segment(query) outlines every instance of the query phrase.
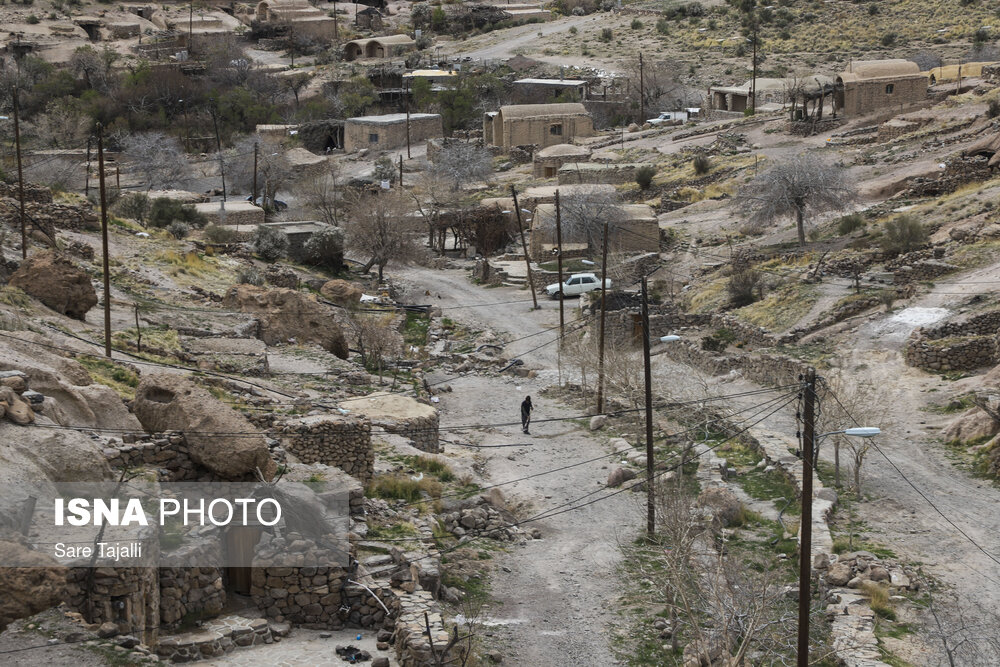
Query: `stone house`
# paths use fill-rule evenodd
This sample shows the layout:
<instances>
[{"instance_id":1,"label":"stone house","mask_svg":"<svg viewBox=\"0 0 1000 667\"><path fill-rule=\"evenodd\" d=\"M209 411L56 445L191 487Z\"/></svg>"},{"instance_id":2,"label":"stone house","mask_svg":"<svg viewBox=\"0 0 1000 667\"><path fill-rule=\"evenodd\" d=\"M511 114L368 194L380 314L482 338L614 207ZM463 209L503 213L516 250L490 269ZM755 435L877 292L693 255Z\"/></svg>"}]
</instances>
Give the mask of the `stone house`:
<instances>
[{"instance_id":1,"label":"stone house","mask_svg":"<svg viewBox=\"0 0 1000 667\"><path fill-rule=\"evenodd\" d=\"M834 110L847 116L852 116L893 109L923 101L927 98L928 76L921 72L918 65L912 61L900 59L852 62L847 69L835 78Z\"/></svg>"},{"instance_id":2,"label":"stone house","mask_svg":"<svg viewBox=\"0 0 1000 667\"><path fill-rule=\"evenodd\" d=\"M543 147L572 142L577 137L589 137L594 135L594 126L592 117L582 103L561 103L559 104L532 104L503 106L499 111L487 113L484 118L484 140L487 144L509 149L513 147L533 145Z\"/></svg>"},{"instance_id":3,"label":"stone house","mask_svg":"<svg viewBox=\"0 0 1000 667\"><path fill-rule=\"evenodd\" d=\"M363 10L358 11L355 17L355 25L359 27L374 31L380 31L383 27L383 21L381 12L374 7L369 7Z\"/></svg>"},{"instance_id":4,"label":"stone house","mask_svg":"<svg viewBox=\"0 0 1000 667\"><path fill-rule=\"evenodd\" d=\"M252 18L262 23L277 24L286 24L297 34L304 34L319 39L329 39L333 37L335 20L305 0L262 0L257 6Z\"/></svg>"},{"instance_id":5,"label":"stone house","mask_svg":"<svg viewBox=\"0 0 1000 667\"><path fill-rule=\"evenodd\" d=\"M568 163L589 162L591 152L590 149L572 144L558 144L543 149L534 153L533 158L533 175L537 178L552 178L556 176L560 167Z\"/></svg>"},{"instance_id":6,"label":"stone house","mask_svg":"<svg viewBox=\"0 0 1000 667\"><path fill-rule=\"evenodd\" d=\"M344 151L351 152L365 148L376 150L388 150L407 145L407 115L402 113L384 115L350 118L345 121L344 130ZM410 142L414 143L443 136L443 122L440 114L412 113L409 117L409 126Z\"/></svg>"},{"instance_id":7,"label":"stone house","mask_svg":"<svg viewBox=\"0 0 1000 667\"><path fill-rule=\"evenodd\" d=\"M756 105L758 109L769 105L784 106L792 103L794 99L815 88L829 90L834 80L829 76L815 75L796 78L772 78L758 77L755 83ZM753 88L753 80L748 80L740 86L712 86L709 90L709 104L712 109L721 111L742 112L751 107L750 99Z\"/></svg>"},{"instance_id":8,"label":"stone house","mask_svg":"<svg viewBox=\"0 0 1000 667\"><path fill-rule=\"evenodd\" d=\"M586 97L588 83L584 80L564 79L548 79L527 78L514 81L512 89L512 103L517 104L543 104L559 102L582 102Z\"/></svg>"},{"instance_id":9,"label":"stone house","mask_svg":"<svg viewBox=\"0 0 1000 667\"><path fill-rule=\"evenodd\" d=\"M416 50L416 42L410 37L406 35L390 35L373 38L351 40L345 44L344 58L348 61L360 59L391 58L411 51Z\"/></svg>"},{"instance_id":10,"label":"stone house","mask_svg":"<svg viewBox=\"0 0 1000 667\"><path fill-rule=\"evenodd\" d=\"M643 204L628 204L619 206L608 221L610 241L609 249L630 253L659 252L659 226L655 213L650 206ZM546 203L537 205L534 213L531 230L530 252L532 257L539 258L551 252L556 246L555 213L555 205ZM564 252L569 248L575 249L588 247L588 242L585 233L568 224L564 212L562 238ZM589 248L592 252L600 248Z\"/></svg>"}]
</instances>

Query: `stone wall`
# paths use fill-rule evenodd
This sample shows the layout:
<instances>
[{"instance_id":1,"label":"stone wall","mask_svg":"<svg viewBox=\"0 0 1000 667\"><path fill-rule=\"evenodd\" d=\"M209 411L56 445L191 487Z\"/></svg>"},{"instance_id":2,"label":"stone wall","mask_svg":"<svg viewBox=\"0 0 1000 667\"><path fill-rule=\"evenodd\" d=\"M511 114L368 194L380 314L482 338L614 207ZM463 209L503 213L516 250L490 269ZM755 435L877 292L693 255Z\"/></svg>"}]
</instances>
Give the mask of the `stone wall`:
<instances>
[{"instance_id":1,"label":"stone wall","mask_svg":"<svg viewBox=\"0 0 1000 667\"><path fill-rule=\"evenodd\" d=\"M436 412L432 415L407 419L374 419L372 423L388 432L408 438L414 447L429 453L436 453L440 452L439 437L439 418Z\"/></svg>"},{"instance_id":2,"label":"stone wall","mask_svg":"<svg viewBox=\"0 0 1000 667\"><path fill-rule=\"evenodd\" d=\"M78 567L70 569L67 576L66 603L70 608L83 614L88 622L100 624L107 622L116 623L120 634L132 634L150 647L156 644L160 623L159 576L156 568L95 568ZM88 574L94 571L93 594L89 597L93 606L88 603Z\"/></svg>"},{"instance_id":3,"label":"stone wall","mask_svg":"<svg viewBox=\"0 0 1000 667\"><path fill-rule=\"evenodd\" d=\"M89 205L72 205L51 203L31 202L26 201L25 210L29 223L33 223L51 235L53 229L63 229L76 231L99 229L98 217ZM0 198L0 223L12 224L19 223L20 218L19 205L17 199Z\"/></svg>"},{"instance_id":4,"label":"stone wall","mask_svg":"<svg viewBox=\"0 0 1000 667\"><path fill-rule=\"evenodd\" d=\"M1000 331L1000 309L980 313L958 321L948 322L932 327L925 327L917 329L914 334L927 339L936 339L951 338L959 336L980 336L997 335Z\"/></svg>"},{"instance_id":5,"label":"stone wall","mask_svg":"<svg viewBox=\"0 0 1000 667\"><path fill-rule=\"evenodd\" d=\"M184 435L164 435L147 439L132 443L124 443L117 447L105 447L104 454L110 466L115 469L132 468L157 468L161 481L193 481L204 475L207 471L199 466L191 459Z\"/></svg>"},{"instance_id":6,"label":"stone wall","mask_svg":"<svg viewBox=\"0 0 1000 667\"><path fill-rule=\"evenodd\" d=\"M967 370L996 365L997 355L997 336L965 336L961 337L939 339L911 338L904 351L904 359L908 365L932 371Z\"/></svg>"},{"instance_id":7,"label":"stone wall","mask_svg":"<svg viewBox=\"0 0 1000 667\"><path fill-rule=\"evenodd\" d=\"M600 167L586 166L578 166L577 161L569 161L559 167L557 173L558 183L562 185L575 184L621 184L634 182L637 169L640 165L631 163L625 164L607 164Z\"/></svg>"},{"instance_id":8,"label":"stone wall","mask_svg":"<svg viewBox=\"0 0 1000 667\"><path fill-rule=\"evenodd\" d=\"M222 571L218 568L210 567L164 567L159 569L160 603L160 622L165 627L178 627L185 619L210 617L220 613L224 608L226 601L226 594L223 583ZM221 543L211 540L212 548L218 549Z\"/></svg>"},{"instance_id":9,"label":"stone wall","mask_svg":"<svg viewBox=\"0 0 1000 667\"><path fill-rule=\"evenodd\" d=\"M39 185L26 182L24 186L24 194L26 203L30 202L46 204L51 204L53 200L52 194L49 188ZM8 198L17 200L19 197L19 187L15 182L11 184L0 182L0 198Z\"/></svg>"},{"instance_id":10,"label":"stone wall","mask_svg":"<svg viewBox=\"0 0 1000 667\"><path fill-rule=\"evenodd\" d=\"M374 455L371 442L371 422L364 418L350 417L335 415L316 415L301 418L287 422L283 429L284 449L304 463L318 463L339 468L364 483L369 482L374 473Z\"/></svg>"},{"instance_id":11,"label":"stone wall","mask_svg":"<svg viewBox=\"0 0 1000 667\"><path fill-rule=\"evenodd\" d=\"M664 354L675 360L714 375L725 374L735 370L749 380L765 386L783 386L798 382L800 376L806 372L808 364L784 355L763 353L732 355L723 354L702 350L694 344L686 341L677 341L665 347Z\"/></svg>"}]
</instances>

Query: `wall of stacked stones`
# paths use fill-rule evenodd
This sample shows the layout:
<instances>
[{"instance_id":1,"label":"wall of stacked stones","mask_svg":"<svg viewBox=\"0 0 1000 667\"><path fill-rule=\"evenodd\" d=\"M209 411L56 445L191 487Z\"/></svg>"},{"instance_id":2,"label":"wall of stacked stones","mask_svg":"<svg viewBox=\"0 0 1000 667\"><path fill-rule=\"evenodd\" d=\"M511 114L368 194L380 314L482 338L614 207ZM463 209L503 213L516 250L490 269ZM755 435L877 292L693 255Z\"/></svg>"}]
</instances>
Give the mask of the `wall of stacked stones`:
<instances>
[{"instance_id":1,"label":"wall of stacked stones","mask_svg":"<svg viewBox=\"0 0 1000 667\"><path fill-rule=\"evenodd\" d=\"M131 443L125 443L118 447L105 447L104 454L110 466L115 469L132 468L156 468L167 473L160 477L165 481L194 481L206 472L191 460L185 439L182 435L168 435Z\"/></svg>"},{"instance_id":2,"label":"wall of stacked stones","mask_svg":"<svg viewBox=\"0 0 1000 667\"><path fill-rule=\"evenodd\" d=\"M964 336L990 336L1000 334L1000 310L993 310L972 316L960 321L948 322L932 327L924 327L916 330L912 336L931 340Z\"/></svg>"},{"instance_id":3,"label":"wall of stacked stones","mask_svg":"<svg viewBox=\"0 0 1000 667\"><path fill-rule=\"evenodd\" d=\"M907 365L931 371L967 370L995 365L998 357L997 347L998 339L995 335L976 335L953 338L931 339L920 337L911 338L904 351L904 358Z\"/></svg>"},{"instance_id":4,"label":"wall of stacked stones","mask_svg":"<svg viewBox=\"0 0 1000 667\"><path fill-rule=\"evenodd\" d=\"M364 483L370 481L374 473L374 456L371 440L371 424L368 420L354 417L322 417L324 418L303 419L287 424L284 429L285 440L284 447L288 452L293 454L303 463L319 463L340 468Z\"/></svg>"},{"instance_id":5,"label":"wall of stacked stones","mask_svg":"<svg viewBox=\"0 0 1000 667\"><path fill-rule=\"evenodd\" d=\"M54 228L78 231L88 229L94 229L98 227L98 216L86 205L72 205L26 201L25 211L30 220L45 229ZM0 220L11 224L19 218L19 206L17 200L0 198Z\"/></svg>"},{"instance_id":6,"label":"wall of stacked stones","mask_svg":"<svg viewBox=\"0 0 1000 667\"><path fill-rule=\"evenodd\" d=\"M221 569L213 567L165 567L159 569L160 603L160 622L165 627L177 627L187 618L200 618L213 616L222 612L226 602L226 596Z\"/></svg>"},{"instance_id":7,"label":"wall of stacked stones","mask_svg":"<svg viewBox=\"0 0 1000 667\"><path fill-rule=\"evenodd\" d=\"M420 450L431 453L438 453L440 449L439 440L439 417L436 410L433 415L408 419L382 420L377 420L373 423L388 432L408 438L413 446Z\"/></svg>"},{"instance_id":8,"label":"wall of stacked stones","mask_svg":"<svg viewBox=\"0 0 1000 667\"><path fill-rule=\"evenodd\" d=\"M89 622L101 624L107 622L116 623L120 633L133 635L149 646L157 642L160 620L159 576L156 568L80 568L71 568L67 574L66 603L70 608L83 614ZM91 572L94 576L92 589L89 584ZM87 596L88 588L93 592Z\"/></svg>"},{"instance_id":9,"label":"wall of stacked stones","mask_svg":"<svg viewBox=\"0 0 1000 667\"><path fill-rule=\"evenodd\" d=\"M702 350L694 344L684 341L680 341L667 346L665 353L670 358L713 375L726 374L733 370L740 372L744 377L758 384L770 386L783 386L798 382L800 375L804 374L808 365L795 359L781 355L771 354L742 355L728 355Z\"/></svg>"},{"instance_id":10,"label":"wall of stacked stones","mask_svg":"<svg viewBox=\"0 0 1000 667\"><path fill-rule=\"evenodd\" d=\"M24 197L26 202L43 203L51 204L54 200L50 189L40 185L25 182L24 187ZM11 184L0 182L0 197L14 199L19 199L19 186L16 184Z\"/></svg>"}]
</instances>

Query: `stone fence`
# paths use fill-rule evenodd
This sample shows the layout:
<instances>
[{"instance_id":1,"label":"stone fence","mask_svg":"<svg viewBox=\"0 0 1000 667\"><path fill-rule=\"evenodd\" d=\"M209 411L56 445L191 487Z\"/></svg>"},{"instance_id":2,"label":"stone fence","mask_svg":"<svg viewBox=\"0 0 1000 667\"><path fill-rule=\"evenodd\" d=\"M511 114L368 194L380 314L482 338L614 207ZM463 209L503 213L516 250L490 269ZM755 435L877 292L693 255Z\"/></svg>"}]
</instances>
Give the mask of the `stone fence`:
<instances>
[{"instance_id":1,"label":"stone fence","mask_svg":"<svg viewBox=\"0 0 1000 667\"><path fill-rule=\"evenodd\" d=\"M374 456L371 440L371 423L368 419L335 415L314 415L287 421L283 429L284 449L304 463L318 463L339 468L364 483L370 481L374 473Z\"/></svg>"},{"instance_id":2,"label":"stone fence","mask_svg":"<svg viewBox=\"0 0 1000 667\"><path fill-rule=\"evenodd\" d=\"M994 365L1000 357L1000 308L975 315L959 321L947 322L937 326L917 328L912 334L904 350L904 360L908 365L930 371L967 370Z\"/></svg>"},{"instance_id":3,"label":"stone fence","mask_svg":"<svg viewBox=\"0 0 1000 667\"><path fill-rule=\"evenodd\" d=\"M420 450L431 453L438 453L440 449L439 440L439 419L437 413L421 417L393 419L374 419L372 423L388 432L408 438L413 446Z\"/></svg>"},{"instance_id":4,"label":"stone fence","mask_svg":"<svg viewBox=\"0 0 1000 667\"><path fill-rule=\"evenodd\" d=\"M24 186L24 197L26 202L49 204L53 203L53 197L50 189L40 185L26 182ZM19 188L17 184L9 184L0 182L0 197L14 199L19 199Z\"/></svg>"},{"instance_id":5,"label":"stone fence","mask_svg":"<svg viewBox=\"0 0 1000 667\"><path fill-rule=\"evenodd\" d=\"M800 376L806 372L808 364L784 355L763 353L731 355L715 353L703 350L696 345L686 341L678 341L665 347L663 353L671 359L699 369L707 373L715 375L725 374L735 370L751 381L766 386L783 386L798 382Z\"/></svg>"},{"instance_id":6,"label":"stone fence","mask_svg":"<svg viewBox=\"0 0 1000 667\"><path fill-rule=\"evenodd\" d=\"M922 327L916 330L914 334L931 340L964 336L982 336L997 335L1000 331L1000 308L971 316L959 321L948 322L932 327Z\"/></svg>"},{"instance_id":7,"label":"stone fence","mask_svg":"<svg viewBox=\"0 0 1000 667\"><path fill-rule=\"evenodd\" d=\"M152 467L160 471L159 477L163 481L177 482L182 481L194 481L207 474L207 470L197 465L191 458L184 436L179 434L168 434L132 443L124 443L117 447L105 447L104 454L110 466L115 469Z\"/></svg>"}]
</instances>

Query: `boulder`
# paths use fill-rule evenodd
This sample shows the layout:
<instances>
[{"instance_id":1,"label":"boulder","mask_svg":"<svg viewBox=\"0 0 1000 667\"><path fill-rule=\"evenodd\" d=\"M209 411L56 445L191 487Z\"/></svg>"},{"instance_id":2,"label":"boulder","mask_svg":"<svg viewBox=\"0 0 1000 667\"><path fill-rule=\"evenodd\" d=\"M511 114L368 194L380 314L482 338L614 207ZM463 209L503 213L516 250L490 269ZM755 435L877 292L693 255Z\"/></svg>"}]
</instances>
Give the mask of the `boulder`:
<instances>
[{"instance_id":1,"label":"boulder","mask_svg":"<svg viewBox=\"0 0 1000 667\"><path fill-rule=\"evenodd\" d=\"M4 386L0 388L0 404L4 409L6 418L16 424L21 425L27 425L33 423L35 419L35 415L29 403L23 400L14 390L9 387Z\"/></svg>"},{"instance_id":2,"label":"boulder","mask_svg":"<svg viewBox=\"0 0 1000 667\"><path fill-rule=\"evenodd\" d=\"M53 557L43 553L32 551L20 543L12 541L0 541L0 562L25 564L25 567L8 567L0 568L0 633L14 620L31 616L61 603L65 597L66 569L60 567Z\"/></svg>"},{"instance_id":3,"label":"boulder","mask_svg":"<svg viewBox=\"0 0 1000 667\"><path fill-rule=\"evenodd\" d=\"M883 567L877 565L873 565L869 570L868 577L871 581L880 582L888 581L890 578L889 572Z\"/></svg>"},{"instance_id":4,"label":"boulder","mask_svg":"<svg viewBox=\"0 0 1000 667\"><path fill-rule=\"evenodd\" d=\"M28 257L10 278L9 284L36 298L48 307L60 313L83 321L87 312L99 302L88 275L70 260L54 252L44 252Z\"/></svg>"},{"instance_id":5,"label":"boulder","mask_svg":"<svg viewBox=\"0 0 1000 667\"><path fill-rule=\"evenodd\" d=\"M590 431L595 431L599 430L604 426L607 421L606 415L597 415L592 417L589 424Z\"/></svg>"},{"instance_id":6,"label":"boulder","mask_svg":"<svg viewBox=\"0 0 1000 667\"><path fill-rule=\"evenodd\" d=\"M829 585L834 586L844 586L850 581L853 575L852 570L849 564L845 562L836 562L831 565L826 575L826 580Z\"/></svg>"},{"instance_id":7,"label":"boulder","mask_svg":"<svg viewBox=\"0 0 1000 667\"><path fill-rule=\"evenodd\" d=\"M272 264L267 267L265 274L265 278L268 283L276 287L292 289L298 289L299 285L299 278L297 273L290 267L278 264Z\"/></svg>"},{"instance_id":8,"label":"boulder","mask_svg":"<svg viewBox=\"0 0 1000 667\"><path fill-rule=\"evenodd\" d=\"M320 289L321 295L326 299L340 306L349 307L357 305L360 301L363 294L362 290L358 288L349 282L344 280L335 279L325 282Z\"/></svg>"},{"instance_id":9,"label":"boulder","mask_svg":"<svg viewBox=\"0 0 1000 667\"><path fill-rule=\"evenodd\" d=\"M732 491L721 487L711 487L702 492L698 498L698 504L711 509L714 516L724 526L732 525L736 520L742 507L741 503Z\"/></svg>"},{"instance_id":10,"label":"boulder","mask_svg":"<svg viewBox=\"0 0 1000 667\"><path fill-rule=\"evenodd\" d=\"M137 388L133 411L145 429L152 432L175 431L183 432L193 460L224 479L235 480L251 478L258 467L265 478L270 479L276 471L276 465L271 458L265 438L248 420L204 389L183 377L170 374L155 374L143 378ZM220 433L241 435L214 435Z\"/></svg>"},{"instance_id":11,"label":"boulder","mask_svg":"<svg viewBox=\"0 0 1000 667\"><path fill-rule=\"evenodd\" d=\"M958 441L963 442L982 439L1000 433L1000 424L984 411L976 406L966 411L956 418L942 431L942 436L946 442Z\"/></svg>"},{"instance_id":12,"label":"boulder","mask_svg":"<svg viewBox=\"0 0 1000 667\"><path fill-rule=\"evenodd\" d=\"M634 470L619 467L611 472L607 480L607 486L612 488L620 486L625 482L635 478L636 474Z\"/></svg>"},{"instance_id":13,"label":"boulder","mask_svg":"<svg viewBox=\"0 0 1000 667\"><path fill-rule=\"evenodd\" d=\"M290 338L300 342L315 342L341 359L346 359L349 353L347 343L340 326L327 306L317 302L313 296L289 289L269 289L242 284L232 287L227 293L223 301L224 306L257 315L259 322L258 337L269 345L286 343Z\"/></svg>"}]
</instances>

